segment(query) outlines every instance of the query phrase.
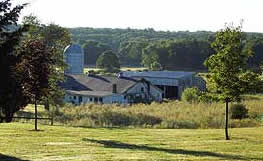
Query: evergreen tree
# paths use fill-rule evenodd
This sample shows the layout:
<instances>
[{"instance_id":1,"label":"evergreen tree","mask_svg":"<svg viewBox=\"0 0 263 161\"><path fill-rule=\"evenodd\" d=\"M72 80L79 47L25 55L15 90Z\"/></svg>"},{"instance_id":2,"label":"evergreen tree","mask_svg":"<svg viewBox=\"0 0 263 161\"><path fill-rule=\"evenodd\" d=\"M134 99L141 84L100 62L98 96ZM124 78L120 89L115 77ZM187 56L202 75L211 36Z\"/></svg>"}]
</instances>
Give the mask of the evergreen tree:
<instances>
[{"instance_id":1,"label":"evergreen tree","mask_svg":"<svg viewBox=\"0 0 263 161\"><path fill-rule=\"evenodd\" d=\"M29 103L29 99L23 91L23 87L20 82L20 80L15 77L15 72L14 68L16 63L20 61L20 57L17 56L16 48L19 44L23 33L26 31L26 27L21 27L17 26L18 17L21 11L26 5L26 4L16 6L12 8L12 4L11 4L10 0L5 0L0 2L0 71L1 75L0 92L0 122L11 122L13 117L14 113L23 108Z\"/></svg>"}]
</instances>

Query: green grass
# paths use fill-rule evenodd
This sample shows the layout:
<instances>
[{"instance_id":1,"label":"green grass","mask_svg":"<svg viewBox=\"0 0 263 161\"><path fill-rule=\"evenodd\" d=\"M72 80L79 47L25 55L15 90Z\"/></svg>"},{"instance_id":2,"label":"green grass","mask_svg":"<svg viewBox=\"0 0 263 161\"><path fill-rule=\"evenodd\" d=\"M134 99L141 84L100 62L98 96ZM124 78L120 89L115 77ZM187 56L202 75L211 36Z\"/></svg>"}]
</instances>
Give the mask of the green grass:
<instances>
[{"instance_id":1,"label":"green grass","mask_svg":"<svg viewBox=\"0 0 263 161\"><path fill-rule=\"evenodd\" d=\"M190 130L182 129L146 129L132 128L128 129L116 128L79 128L60 126L55 126L39 125L40 131L33 131L33 124L10 123L8 124L0 124L0 160L39 160L43 161L56 160L70 160L74 161L83 160L101 161L140 160L167 160L229 160L263 160L263 128L238 128L230 130L231 136L231 141L224 141L224 133L223 129Z\"/></svg>"}]
</instances>

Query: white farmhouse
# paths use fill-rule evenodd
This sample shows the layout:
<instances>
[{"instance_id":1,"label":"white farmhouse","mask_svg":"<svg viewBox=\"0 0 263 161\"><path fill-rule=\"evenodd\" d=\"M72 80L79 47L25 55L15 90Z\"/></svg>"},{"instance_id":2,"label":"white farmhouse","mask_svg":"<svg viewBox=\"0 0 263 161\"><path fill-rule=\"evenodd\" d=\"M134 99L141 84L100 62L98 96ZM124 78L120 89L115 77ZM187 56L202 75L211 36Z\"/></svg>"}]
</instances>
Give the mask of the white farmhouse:
<instances>
[{"instance_id":1,"label":"white farmhouse","mask_svg":"<svg viewBox=\"0 0 263 161\"><path fill-rule=\"evenodd\" d=\"M137 79L122 77L107 76L89 75L66 75L66 81L60 85L66 91L65 102L72 103L78 105L80 104L95 103L111 104L112 103L125 104L129 104L141 102L145 102L145 103L154 101L161 102L162 100L162 90L161 90L144 79Z\"/></svg>"}]
</instances>

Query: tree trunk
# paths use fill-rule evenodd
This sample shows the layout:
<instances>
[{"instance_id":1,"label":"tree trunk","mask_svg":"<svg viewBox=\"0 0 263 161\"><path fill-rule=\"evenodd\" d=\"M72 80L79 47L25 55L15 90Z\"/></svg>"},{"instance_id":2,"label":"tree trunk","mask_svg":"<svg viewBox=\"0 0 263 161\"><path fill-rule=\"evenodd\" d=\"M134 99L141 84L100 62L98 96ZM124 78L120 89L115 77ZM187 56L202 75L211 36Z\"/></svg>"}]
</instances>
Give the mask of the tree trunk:
<instances>
[{"instance_id":1,"label":"tree trunk","mask_svg":"<svg viewBox=\"0 0 263 161\"><path fill-rule=\"evenodd\" d=\"M226 104L225 115L225 138L226 140L230 140L229 136L228 135L228 105L229 101L227 98L225 102L226 103L225 106Z\"/></svg>"},{"instance_id":2,"label":"tree trunk","mask_svg":"<svg viewBox=\"0 0 263 161\"><path fill-rule=\"evenodd\" d=\"M39 130L37 128L37 101L35 97L35 131Z\"/></svg>"},{"instance_id":3,"label":"tree trunk","mask_svg":"<svg viewBox=\"0 0 263 161\"><path fill-rule=\"evenodd\" d=\"M5 122L8 123L12 122L13 118L13 113L9 111L8 111L5 117Z\"/></svg>"}]
</instances>

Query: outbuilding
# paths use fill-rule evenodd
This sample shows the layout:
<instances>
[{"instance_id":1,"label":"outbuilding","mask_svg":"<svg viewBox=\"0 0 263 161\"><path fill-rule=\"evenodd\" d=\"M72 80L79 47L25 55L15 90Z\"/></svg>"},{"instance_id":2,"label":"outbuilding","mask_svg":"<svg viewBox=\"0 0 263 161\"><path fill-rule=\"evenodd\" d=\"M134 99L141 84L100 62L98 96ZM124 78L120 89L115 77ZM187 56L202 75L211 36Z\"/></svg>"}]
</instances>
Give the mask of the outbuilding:
<instances>
[{"instance_id":1,"label":"outbuilding","mask_svg":"<svg viewBox=\"0 0 263 161\"><path fill-rule=\"evenodd\" d=\"M120 75L124 77L135 78L143 78L148 81L152 83L151 84L156 86L162 90L163 90L163 98L174 99L180 99L184 90L185 89L191 87L197 87L201 90L205 90L206 88L206 83L201 77L197 76L195 72L172 71L149 71L141 72L131 71L127 71L125 72L121 72Z\"/></svg>"}]
</instances>

